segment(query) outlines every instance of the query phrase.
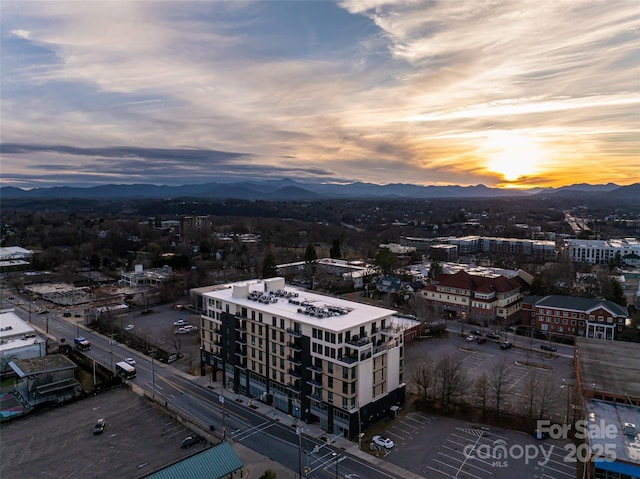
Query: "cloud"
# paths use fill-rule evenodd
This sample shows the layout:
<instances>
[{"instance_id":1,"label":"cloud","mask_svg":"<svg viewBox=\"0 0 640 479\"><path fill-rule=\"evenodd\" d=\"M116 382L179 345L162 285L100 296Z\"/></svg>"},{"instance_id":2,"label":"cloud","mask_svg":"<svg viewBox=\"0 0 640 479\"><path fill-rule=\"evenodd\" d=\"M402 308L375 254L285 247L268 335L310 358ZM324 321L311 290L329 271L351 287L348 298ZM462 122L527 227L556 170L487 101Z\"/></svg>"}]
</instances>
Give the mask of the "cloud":
<instances>
[{"instance_id":1,"label":"cloud","mask_svg":"<svg viewBox=\"0 0 640 479\"><path fill-rule=\"evenodd\" d=\"M486 148L487 137L500 131L506 139L518 134L540 146L539 175L528 175L525 181L556 185L571 179L571 172L589 167L596 182L603 182L610 171L601 167L603 157L619 166L615 175L622 184L637 181L638 131L639 15L634 1L494 1L488 2L355 0L336 2L181 2L179 10L170 2L6 2L1 20L2 43L2 136L4 143L34 148L19 153L2 150L3 180L65 182L60 171L70 171L69 180L98 168L91 181L139 179L144 168L148 177L179 181L213 165L232 176L294 174L312 179L464 184L501 184L501 174L488 168L503 151ZM39 168L35 174L27 172L27 165ZM43 145L66 145L43 151Z\"/></svg>"}]
</instances>

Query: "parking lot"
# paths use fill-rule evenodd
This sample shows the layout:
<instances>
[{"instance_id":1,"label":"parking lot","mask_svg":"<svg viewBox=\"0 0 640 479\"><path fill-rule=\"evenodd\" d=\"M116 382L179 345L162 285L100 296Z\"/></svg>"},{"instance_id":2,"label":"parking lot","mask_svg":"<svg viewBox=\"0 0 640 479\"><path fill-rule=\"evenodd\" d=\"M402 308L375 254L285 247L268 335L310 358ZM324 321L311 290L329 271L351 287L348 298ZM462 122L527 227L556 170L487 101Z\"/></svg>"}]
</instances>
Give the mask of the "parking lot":
<instances>
[{"instance_id":1,"label":"parking lot","mask_svg":"<svg viewBox=\"0 0 640 479\"><path fill-rule=\"evenodd\" d=\"M417 392L413 377L414 372L419 365L426 362L434 362L448 354L461 360L470 383L468 388L468 396L472 396L473 383L483 374L490 376L494 368L504 360L506 368L504 375L504 405L517 409L521 404L521 399L534 378L540 381L548 379L551 381L550 394L553 398L549 405L551 409L550 413L554 418L559 420L565 417L567 405L567 385L575 381L575 376L572 357L567 354L550 356L543 351L526 348L514 347L506 350L500 349L498 342L488 341L483 344L469 342L450 332L449 337L428 339L411 343L406 347L405 360L407 390L409 394ZM487 404L491 407L492 401Z\"/></svg>"},{"instance_id":2,"label":"parking lot","mask_svg":"<svg viewBox=\"0 0 640 479\"><path fill-rule=\"evenodd\" d=\"M201 450L204 444L194 446L189 449L183 449L179 446L183 438L191 434L189 430L154 411L150 405L129 389L119 389L60 406L42 410L2 426L2 460L0 468L0 475L3 479L41 477L125 477L132 478L147 474L161 467ZM93 435L93 428L99 418L107 419L103 434Z\"/></svg>"},{"instance_id":3,"label":"parking lot","mask_svg":"<svg viewBox=\"0 0 640 479\"><path fill-rule=\"evenodd\" d=\"M428 415L420 412L410 412L393 423L382 433L395 442L395 447L385 456L385 460L392 462L426 478L443 479L511 479L515 477L537 479L570 479L576 476L575 463L570 462L571 456L565 448L565 442L554 440L539 441L532 436L520 432L501 429L444 417Z\"/></svg>"}]
</instances>

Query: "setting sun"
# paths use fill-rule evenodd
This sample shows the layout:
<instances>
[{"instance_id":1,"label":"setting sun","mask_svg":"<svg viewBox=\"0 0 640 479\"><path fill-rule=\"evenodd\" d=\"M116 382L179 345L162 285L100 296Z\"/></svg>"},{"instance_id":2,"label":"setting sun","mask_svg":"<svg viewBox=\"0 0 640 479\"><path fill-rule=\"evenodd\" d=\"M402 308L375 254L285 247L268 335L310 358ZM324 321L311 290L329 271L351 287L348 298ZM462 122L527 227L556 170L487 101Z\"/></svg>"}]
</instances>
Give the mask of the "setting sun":
<instances>
[{"instance_id":1,"label":"setting sun","mask_svg":"<svg viewBox=\"0 0 640 479\"><path fill-rule=\"evenodd\" d=\"M513 182L519 179L533 174L539 171L540 167L540 162L543 158L543 152L541 147L537 141L522 135L507 133L500 133L498 134L492 134L488 139L485 153L488 158L487 165L487 169L502 176L505 181Z\"/></svg>"}]
</instances>

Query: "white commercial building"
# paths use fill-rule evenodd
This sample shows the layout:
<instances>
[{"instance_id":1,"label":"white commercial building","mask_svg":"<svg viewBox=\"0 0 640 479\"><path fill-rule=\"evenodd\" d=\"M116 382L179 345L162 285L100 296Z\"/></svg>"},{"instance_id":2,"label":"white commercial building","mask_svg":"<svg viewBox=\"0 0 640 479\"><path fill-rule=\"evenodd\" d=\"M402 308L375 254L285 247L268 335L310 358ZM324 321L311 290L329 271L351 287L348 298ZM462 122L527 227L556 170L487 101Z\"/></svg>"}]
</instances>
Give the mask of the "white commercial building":
<instances>
[{"instance_id":1,"label":"white commercial building","mask_svg":"<svg viewBox=\"0 0 640 479\"><path fill-rule=\"evenodd\" d=\"M0 373L4 374L11 371L8 367L8 363L15 360L42 357L46 355L46 341L37 336L33 327L18 317L13 310L0 310Z\"/></svg>"}]
</instances>

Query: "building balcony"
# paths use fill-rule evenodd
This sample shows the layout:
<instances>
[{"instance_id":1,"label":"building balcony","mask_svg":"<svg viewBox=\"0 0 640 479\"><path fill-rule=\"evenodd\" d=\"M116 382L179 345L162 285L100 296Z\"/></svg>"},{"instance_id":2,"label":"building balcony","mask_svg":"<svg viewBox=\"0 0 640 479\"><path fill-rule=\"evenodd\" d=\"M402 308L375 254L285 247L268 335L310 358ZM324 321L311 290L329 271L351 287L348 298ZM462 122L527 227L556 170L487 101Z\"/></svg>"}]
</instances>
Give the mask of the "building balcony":
<instances>
[{"instance_id":1,"label":"building balcony","mask_svg":"<svg viewBox=\"0 0 640 479\"><path fill-rule=\"evenodd\" d=\"M396 341L392 340L393 341L388 341L374 347L372 352L374 355L378 353L382 352L395 348L398 344Z\"/></svg>"},{"instance_id":2,"label":"building balcony","mask_svg":"<svg viewBox=\"0 0 640 479\"><path fill-rule=\"evenodd\" d=\"M239 332L243 332L246 333L247 331L246 325L244 324L239 323L235 326L235 330Z\"/></svg>"},{"instance_id":3,"label":"building balcony","mask_svg":"<svg viewBox=\"0 0 640 479\"><path fill-rule=\"evenodd\" d=\"M246 359L247 354L246 350L238 349L236 349L235 354L237 356L241 357L245 357Z\"/></svg>"},{"instance_id":4,"label":"building balcony","mask_svg":"<svg viewBox=\"0 0 640 479\"><path fill-rule=\"evenodd\" d=\"M293 356L288 356L287 359L290 362L298 366L302 364L302 363L301 359Z\"/></svg>"},{"instance_id":5,"label":"building balcony","mask_svg":"<svg viewBox=\"0 0 640 479\"><path fill-rule=\"evenodd\" d=\"M295 369L289 369L288 371L287 369L287 374L293 377L298 379L302 377L300 371L299 371Z\"/></svg>"},{"instance_id":6,"label":"building balcony","mask_svg":"<svg viewBox=\"0 0 640 479\"><path fill-rule=\"evenodd\" d=\"M312 364L308 365L307 364L306 369L318 373L323 373L323 369L322 368Z\"/></svg>"},{"instance_id":7,"label":"building balcony","mask_svg":"<svg viewBox=\"0 0 640 479\"><path fill-rule=\"evenodd\" d=\"M357 337L357 336L347 341L345 341L345 344L347 344L352 347L359 348L363 348L369 345L371 341L371 338L367 336L361 337Z\"/></svg>"},{"instance_id":8,"label":"building balcony","mask_svg":"<svg viewBox=\"0 0 640 479\"><path fill-rule=\"evenodd\" d=\"M323 386L322 382L314 379L311 379L307 381L307 383L317 388L322 388Z\"/></svg>"},{"instance_id":9,"label":"building balcony","mask_svg":"<svg viewBox=\"0 0 640 479\"><path fill-rule=\"evenodd\" d=\"M291 329L290 328L286 329L286 331L287 333L295 337L300 337L302 336L302 332L299 330Z\"/></svg>"},{"instance_id":10,"label":"building balcony","mask_svg":"<svg viewBox=\"0 0 640 479\"><path fill-rule=\"evenodd\" d=\"M337 358L337 361L348 364L352 364L357 362L358 360L358 355L356 354L357 355L344 356Z\"/></svg>"},{"instance_id":11,"label":"building balcony","mask_svg":"<svg viewBox=\"0 0 640 479\"><path fill-rule=\"evenodd\" d=\"M300 391L300 384L296 382L291 382L286 384L286 388L293 391Z\"/></svg>"},{"instance_id":12,"label":"building balcony","mask_svg":"<svg viewBox=\"0 0 640 479\"><path fill-rule=\"evenodd\" d=\"M302 350L302 346L296 342L287 342L287 346L297 352L303 351Z\"/></svg>"},{"instance_id":13,"label":"building balcony","mask_svg":"<svg viewBox=\"0 0 640 479\"><path fill-rule=\"evenodd\" d=\"M247 342L246 338L241 337L237 337L235 340L236 343L239 344L246 345L247 343Z\"/></svg>"}]
</instances>

